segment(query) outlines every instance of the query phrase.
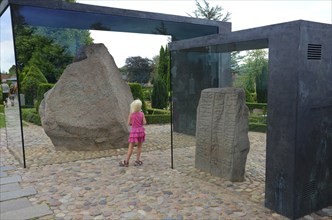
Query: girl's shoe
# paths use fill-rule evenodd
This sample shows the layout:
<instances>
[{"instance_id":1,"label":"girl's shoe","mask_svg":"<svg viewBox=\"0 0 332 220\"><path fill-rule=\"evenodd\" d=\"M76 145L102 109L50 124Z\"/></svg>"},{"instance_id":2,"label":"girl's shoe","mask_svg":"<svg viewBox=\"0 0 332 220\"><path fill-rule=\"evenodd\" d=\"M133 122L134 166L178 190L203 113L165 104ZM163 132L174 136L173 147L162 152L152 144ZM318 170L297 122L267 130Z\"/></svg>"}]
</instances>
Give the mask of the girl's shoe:
<instances>
[{"instance_id":1,"label":"girl's shoe","mask_svg":"<svg viewBox=\"0 0 332 220\"><path fill-rule=\"evenodd\" d=\"M120 161L119 164L119 166L124 167L128 167L129 165L129 161L128 163L125 159L124 161Z\"/></svg>"},{"instance_id":2,"label":"girl's shoe","mask_svg":"<svg viewBox=\"0 0 332 220\"><path fill-rule=\"evenodd\" d=\"M140 166L143 165L143 162L139 160L136 160L134 165L136 166Z\"/></svg>"}]
</instances>

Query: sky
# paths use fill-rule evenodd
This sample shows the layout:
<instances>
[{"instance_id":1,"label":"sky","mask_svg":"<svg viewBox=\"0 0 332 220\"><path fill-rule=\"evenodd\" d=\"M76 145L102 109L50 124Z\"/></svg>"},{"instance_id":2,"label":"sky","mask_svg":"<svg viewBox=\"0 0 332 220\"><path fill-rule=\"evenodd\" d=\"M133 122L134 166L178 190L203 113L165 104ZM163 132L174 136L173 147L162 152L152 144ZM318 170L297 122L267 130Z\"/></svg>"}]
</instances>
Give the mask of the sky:
<instances>
[{"instance_id":1,"label":"sky","mask_svg":"<svg viewBox=\"0 0 332 220\"><path fill-rule=\"evenodd\" d=\"M231 12L232 31L240 30L290 21L297 20L306 20L324 23L332 24L332 0L279 0L275 1L269 0L264 0L254 1L248 0L244 1L236 0L208 0L210 6L214 6L218 5L224 8L224 12ZM150 59L154 56L159 54L160 45L167 46L167 37L163 36L156 37L155 35L129 34L125 33L110 33L106 36L98 32L92 32L92 36L95 40L95 43L104 43L114 58L118 67L122 67L125 63L125 59L130 56L139 56ZM197 8L194 0L92 0L77 0L78 3L99 5L117 8L123 8L128 9L186 16L191 13Z\"/></svg>"},{"instance_id":2,"label":"sky","mask_svg":"<svg viewBox=\"0 0 332 220\"><path fill-rule=\"evenodd\" d=\"M224 8L224 12L230 12L231 14L232 31L240 30L280 23L297 20L305 20L318 22L332 24L332 0L260 0L256 1L246 0L208 0L210 6L214 6L218 5ZM123 33L117 32L91 31L91 35L95 43L104 43L115 60L118 67L122 67L125 63L126 58L134 56L139 56L150 59L159 54L160 46L166 46L168 42L168 37L144 34ZM78 3L104 6L118 8L137 10L184 16L189 16L196 9L195 0L77 0ZM7 70L13 63L13 58L1 53L1 70ZM12 47L2 36L1 41L1 47L6 49Z\"/></svg>"}]
</instances>

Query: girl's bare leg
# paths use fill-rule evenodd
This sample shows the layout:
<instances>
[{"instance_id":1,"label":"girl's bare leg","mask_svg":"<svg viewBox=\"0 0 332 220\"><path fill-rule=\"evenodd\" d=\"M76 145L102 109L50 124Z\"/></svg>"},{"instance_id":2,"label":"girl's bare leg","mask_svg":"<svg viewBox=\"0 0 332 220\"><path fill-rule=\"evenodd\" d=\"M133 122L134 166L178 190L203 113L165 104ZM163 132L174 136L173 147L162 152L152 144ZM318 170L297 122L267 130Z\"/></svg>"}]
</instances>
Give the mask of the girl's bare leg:
<instances>
[{"instance_id":1,"label":"girl's bare leg","mask_svg":"<svg viewBox=\"0 0 332 220\"><path fill-rule=\"evenodd\" d=\"M141 159L142 146L143 142L138 142L137 151L137 161L140 161Z\"/></svg>"},{"instance_id":2,"label":"girl's bare leg","mask_svg":"<svg viewBox=\"0 0 332 220\"><path fill-rule=\"evenodd\" d=\"M127 153L126 162L129 162L131 156L133 151L134 145L134 143L129 143L128 149Z\"/></svg>"}]
</instances>

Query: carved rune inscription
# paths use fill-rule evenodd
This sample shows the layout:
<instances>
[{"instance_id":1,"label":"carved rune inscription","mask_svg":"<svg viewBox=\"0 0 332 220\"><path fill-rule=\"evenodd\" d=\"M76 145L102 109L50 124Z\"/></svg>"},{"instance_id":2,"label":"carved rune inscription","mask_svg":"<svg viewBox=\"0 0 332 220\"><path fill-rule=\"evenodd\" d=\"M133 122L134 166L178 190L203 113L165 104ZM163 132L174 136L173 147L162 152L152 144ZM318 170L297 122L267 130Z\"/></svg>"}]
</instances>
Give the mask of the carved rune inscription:
<instances>
[{"instance_id":1,"label":"carved rune inscription","mask_svg":"<svg viewBox=\"0 0 332 220\"><path fill-rule=\"evenodd\" d=\"M234 88L211 88L202 91L197 111L196 142L196 151L195 164L196 168L203 170L217 176L225 178L232 181L244 181L245 166L247 155L249 151L248 126L248 109L245 103L245 94L242 89Z\"/></svg>"}]
</instances>

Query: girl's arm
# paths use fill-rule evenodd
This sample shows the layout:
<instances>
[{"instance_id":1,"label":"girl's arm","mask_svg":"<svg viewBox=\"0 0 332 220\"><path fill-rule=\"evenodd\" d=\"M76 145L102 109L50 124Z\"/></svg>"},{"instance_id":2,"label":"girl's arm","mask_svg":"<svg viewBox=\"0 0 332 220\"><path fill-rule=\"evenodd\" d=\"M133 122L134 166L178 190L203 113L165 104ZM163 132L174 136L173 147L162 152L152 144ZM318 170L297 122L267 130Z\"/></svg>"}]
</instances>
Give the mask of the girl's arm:
<instances>
[{"instance_id":1,"label":"girl's arm","mask_svg":"<svg viewBox=\"0 0 332 220\"><path fill-rule=\"evenodd\" d=\"M131 114L128 115L127 123L130 127L132 125L131 118Z\"/></svg>"}]
</instances>

